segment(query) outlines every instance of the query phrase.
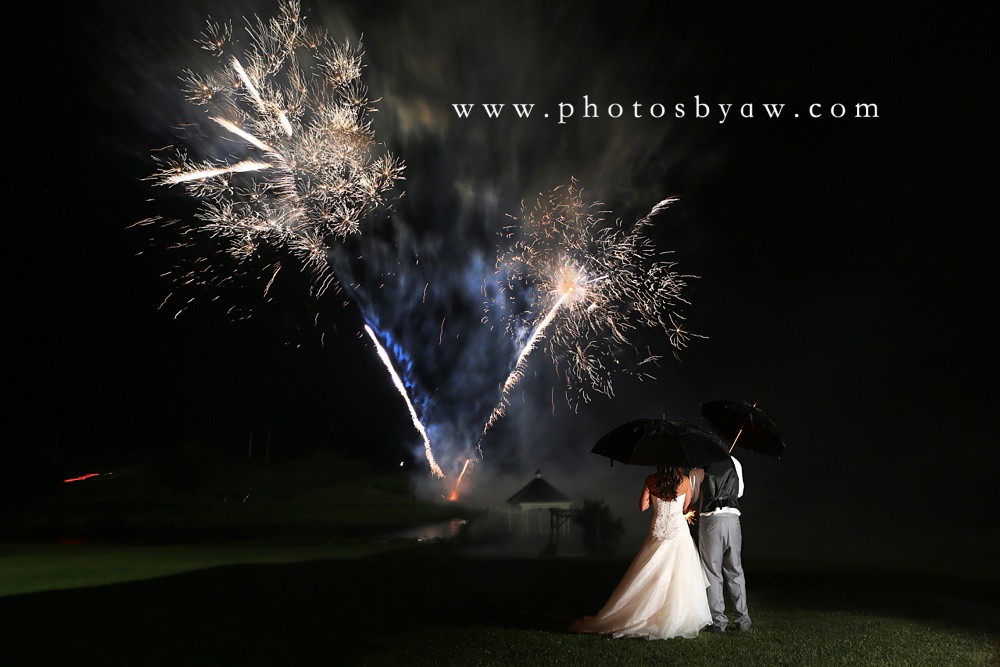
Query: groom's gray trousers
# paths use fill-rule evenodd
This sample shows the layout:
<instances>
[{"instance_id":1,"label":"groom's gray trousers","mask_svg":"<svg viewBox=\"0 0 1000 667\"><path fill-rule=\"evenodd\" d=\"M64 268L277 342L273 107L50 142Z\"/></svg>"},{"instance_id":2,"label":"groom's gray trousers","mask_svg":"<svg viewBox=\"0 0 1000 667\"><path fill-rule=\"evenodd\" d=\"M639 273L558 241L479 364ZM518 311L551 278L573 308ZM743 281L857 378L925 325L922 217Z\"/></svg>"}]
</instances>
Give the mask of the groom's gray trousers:
<instances>
[{"instance_id":1,"label":"groom's gray trousers","mask_svg":"<svg viewBox=\"0 0 1000 667\"><path fill-rule=\"evenodd\" d=\"M741 630L747 630L751 624L747 607L744 576L741 559L742 535L739 515L731 513L710 514L699 517L698 545L704 572L709 581L707 596L713 619L713 625L724 630L727 625L723 587L724 583L734 606L734 623Z\"/></svg>"}]
</instances>

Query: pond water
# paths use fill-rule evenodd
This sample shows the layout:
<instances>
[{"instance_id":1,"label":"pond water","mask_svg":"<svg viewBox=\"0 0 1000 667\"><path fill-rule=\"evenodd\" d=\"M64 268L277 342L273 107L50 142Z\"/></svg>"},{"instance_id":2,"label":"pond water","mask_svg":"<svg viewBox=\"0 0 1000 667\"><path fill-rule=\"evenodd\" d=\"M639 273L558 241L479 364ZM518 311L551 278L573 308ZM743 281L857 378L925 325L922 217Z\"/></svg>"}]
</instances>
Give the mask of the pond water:
<instances>
[{"instance_id":1,"label":"pond water","mask_svg":"<svg viewBox=\"0 0 1000 667\"><path fill-rule=\"evenodd\" d=\"M464 519L452 519L452 520L423 524L408 526L401 526L385 530L380 536L383 539L410 539L419 541L440 540L446 540L456 538L463 525L468 522Z\"/></svg>"},{"instance_id":2,"label":"pond water","mask_svg":"<svg viewBox=\"0 0 1000 667\"><path fill-rule=\"evenodd\" d=\"M126 535L99 531L75 531L46 537L61 545L79 545L95 543L133 543L166 544L223 541L227 541L252 538L255 534L252 530L245 532L220 532L206 528L191 527L183 530L163 533L156 531L149 532L131 531ZM467 519L451 519L451 520L396 526L353 526L334 529L317 529L314 534L333 540L340 537L354 539L373 539L381 541L403 540L428 541L455 539L466 523Z\"/></svg>"}]
</instances>

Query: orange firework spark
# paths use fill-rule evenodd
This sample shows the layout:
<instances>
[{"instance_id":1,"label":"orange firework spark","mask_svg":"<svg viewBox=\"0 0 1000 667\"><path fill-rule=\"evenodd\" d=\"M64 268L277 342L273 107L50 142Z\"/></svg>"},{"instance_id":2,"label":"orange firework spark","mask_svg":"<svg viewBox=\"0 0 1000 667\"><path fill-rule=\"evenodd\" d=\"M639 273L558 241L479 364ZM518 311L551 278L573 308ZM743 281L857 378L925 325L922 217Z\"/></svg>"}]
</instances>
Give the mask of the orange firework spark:
<instances>
[{"instance_id":1,"label":"orange firework spark","mask_svg":"<svg viewBox=\"0 0 1000 667\"><path fill-rule=\"evenodd\" d=\"M458 492L463 478L472 460L471 459L467 459L464 464L453 489L449 497L449 501L456 501L458 497Z\"/></svg>"}]
</instances>

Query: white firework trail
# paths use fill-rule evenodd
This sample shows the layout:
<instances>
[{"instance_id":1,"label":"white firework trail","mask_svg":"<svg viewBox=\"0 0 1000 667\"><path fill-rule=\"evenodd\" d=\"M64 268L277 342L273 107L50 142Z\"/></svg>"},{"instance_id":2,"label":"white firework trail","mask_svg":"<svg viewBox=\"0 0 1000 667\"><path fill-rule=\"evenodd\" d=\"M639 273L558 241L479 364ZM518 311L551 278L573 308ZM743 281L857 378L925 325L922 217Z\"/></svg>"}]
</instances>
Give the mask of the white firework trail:
<instances>
[{"instance_id":1,"label":"white firework trail","mask_svg":"<svg viewBox=\"0 0 1000 667\"><path fill-rule=\"evenodd\" d=\"M411 401L406 391L405 385L394 368L391 358L380 342L372 329L366 323L365 330L374 343L379 357L388 371L397 390L403 398L409 411L413 425L423 439L425 456L433 475L440 478L444 478L444 474L438 465L433 454L430 440L425 428L421 422Z\"/></svg>"},{"instance_id":2,"label":"white firework trail","mask_svg":"<svg viewBox=\"0 0 1000 667\"><path fill-rule=\"evenodd\" d=\"M483 428L483 434L504 414L509 401L508 397L510 390L523 378L523 370L528 356L544 333L545 330L554 318L559 309L570 295L566 294L562 296L535 328L519 355L513 369L502 386L500 401L494 409Z\"/></svg>"},{"instance_id":3,"label":"white firework trail","mask_svg":"<svg viewBox=\"0 0 1000 667\"><path fill-rule=\"evenodd\" d=\"M212 120L234 134L242 138L249 143L261 150L270 153L278 153L275 149L269 145L261 141L249 133L244 131L229 120L219 117L211 117Z\"/></svg>"},{"instance_id":4,"label":"white firework trail","mask_svg":"<svg viewBox=\"0 0 1000 667\"><path fill-rule=\"evenodd\" d=\"M171 185L206 179L229 174L263 170L273 167L273 164L251 161L247 160L227 167L217 168L195 169L178 173L163 179L163 183L167 185Z\"/></svg>"}]
</instances>

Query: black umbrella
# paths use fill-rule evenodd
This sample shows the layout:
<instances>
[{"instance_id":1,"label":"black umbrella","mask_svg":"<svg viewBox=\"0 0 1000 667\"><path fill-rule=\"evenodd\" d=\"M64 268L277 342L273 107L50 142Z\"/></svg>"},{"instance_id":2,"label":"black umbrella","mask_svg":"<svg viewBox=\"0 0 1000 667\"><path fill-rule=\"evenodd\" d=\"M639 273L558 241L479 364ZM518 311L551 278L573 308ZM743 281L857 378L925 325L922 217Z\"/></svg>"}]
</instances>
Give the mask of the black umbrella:
<instances>
[{"instance_id":1,"label":"black umbrella","mask_svg":"<svg viewBox=\"0 0 1000 667\"><path fill-rule=\"evenodd\" d=\"M617 427L606 434L598 441L591 451L616 461L634 465L663 466L690 468L702 467L729 458L728 445L708 429L699 424L680 420L654 419L635 419Z\"/></svg>"},{"instance_id":2,"label":"black umbrella","mask_svg":"<svg viewBox=\"0 0 1000 667\"><path fill-rule=\"evenodd\" d=\"M779 457L783 451L785 446L776 425L760 408L743 401L718 400L701 404L701 414L716 430L726 440L758 454Z\"/></svg>"}]
</instances>

